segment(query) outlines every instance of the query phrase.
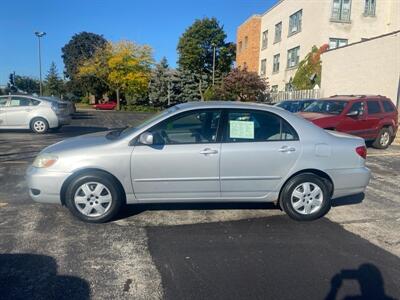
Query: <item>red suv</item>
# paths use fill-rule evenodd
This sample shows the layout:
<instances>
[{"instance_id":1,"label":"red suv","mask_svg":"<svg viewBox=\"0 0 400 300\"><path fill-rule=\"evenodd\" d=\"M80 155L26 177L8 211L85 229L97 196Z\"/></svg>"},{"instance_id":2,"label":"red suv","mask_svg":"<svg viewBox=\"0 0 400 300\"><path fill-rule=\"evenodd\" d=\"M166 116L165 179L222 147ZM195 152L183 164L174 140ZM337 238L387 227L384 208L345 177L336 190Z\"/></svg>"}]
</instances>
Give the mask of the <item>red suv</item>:
<instances>
[{"instance_id":1,"label":"red suv","mask_svg":"<svg viewBox=\"0 0 400 300\"><path fill-rule=\"evenodd\" d=\"M343 132L362 137L367 141L372 141L374 147L381 149L385 149L394 141L398 127L398 113L396 107L390 99L382 96L357 96L351 95L349 96L333 96L329 98L320 99L314 102L303 111L298 114L312 122L321 128Z\"/></svg>"}]
</instances>

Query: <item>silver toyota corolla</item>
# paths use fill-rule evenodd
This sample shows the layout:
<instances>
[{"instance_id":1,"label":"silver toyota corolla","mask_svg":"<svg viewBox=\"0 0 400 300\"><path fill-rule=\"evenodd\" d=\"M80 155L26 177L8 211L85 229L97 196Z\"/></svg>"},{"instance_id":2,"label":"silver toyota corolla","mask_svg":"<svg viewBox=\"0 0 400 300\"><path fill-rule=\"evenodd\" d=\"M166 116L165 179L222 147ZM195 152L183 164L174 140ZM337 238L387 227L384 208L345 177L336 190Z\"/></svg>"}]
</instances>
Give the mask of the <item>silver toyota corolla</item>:
<instances>
[{"instance_id":1,"label":"silver toyota corolla","mask_svg":"<svg viewBox=\"0 0 400 300\"><path fill-rule=\"evenodd\" d=\"M160 113L135 128L86 135L68 139L48 147L41 152L27 171L27 176L30 195L34 201L65 204L75 216L87 222L104 222L114 218L124 203L210 202L236 201L241 202L277 202L290 217L297 220L313 220L327 213L331 205L331 199L364 192L370 178L370 170L365 167L366 148L363 139L340 133L325 131L309 122L282 109L261 104L249 104L233 102L204 102L180 104Z\"/></svg>"}]
</instances>

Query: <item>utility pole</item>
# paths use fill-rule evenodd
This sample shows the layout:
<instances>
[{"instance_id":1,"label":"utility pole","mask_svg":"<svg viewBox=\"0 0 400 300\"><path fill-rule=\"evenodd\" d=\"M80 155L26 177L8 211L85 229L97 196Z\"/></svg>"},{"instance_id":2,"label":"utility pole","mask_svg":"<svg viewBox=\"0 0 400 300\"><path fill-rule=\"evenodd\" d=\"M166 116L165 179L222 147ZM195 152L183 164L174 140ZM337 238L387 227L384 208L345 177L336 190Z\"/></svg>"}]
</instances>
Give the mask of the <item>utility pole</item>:
<instances>
[{"instance_id":1,"label":"utility pole","mask_svg":"<svg viewBox=\"0 0 400 300\"><path fill-rule=\"evenodd\" d=\"M215 83L215 67L216 51L216 47L215 43L212 44L213 48L213 60L212 75L212 84L214 87Z\"/></svg>"},{"instance_id":2,"label":"utility pole","mask_svg":"<svg viewBox=\"0 0 400 300\"><path fill-rule=\"evenodd\" d=\"M35 34L38 38L38 42L39 56L39 70L40 88L40 96L44 95L43 94L42 77L42 70L41 53L41 38L46 35L46 32L35 32Z\"/></svg>"}]
</instances>

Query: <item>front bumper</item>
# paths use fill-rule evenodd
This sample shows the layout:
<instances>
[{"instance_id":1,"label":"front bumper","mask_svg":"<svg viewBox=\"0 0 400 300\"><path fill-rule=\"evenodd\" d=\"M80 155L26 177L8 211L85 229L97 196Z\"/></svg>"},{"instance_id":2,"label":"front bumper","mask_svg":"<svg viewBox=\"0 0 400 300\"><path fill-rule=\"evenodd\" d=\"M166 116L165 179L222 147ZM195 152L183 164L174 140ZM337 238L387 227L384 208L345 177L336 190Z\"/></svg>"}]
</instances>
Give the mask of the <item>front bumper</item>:
<instances>
[{"instance_id":1,"label":"front bumper","mask_svg":"<svg viewBox=\"0 0 400 300\"><path fill-rule=\"evenodd\" d=\"M337 169L325 170L331 178L333 182L334 186L334 192L332 198L336 198L346 196L357 194L364 192L366 188L369 183L371 176L371 171L366 167L359 167L361 168Z\"/></svg>"},{"instance_id":2,"label":"front bumper","mask_svg":"<svg viewBox=\"0 0 400 300\"><path fill-rule=\"evenodd\" d=\"M62 185L65 181L71 174L69 173L55 172L49 171L45 169L37 168L30 166L26 173L26 179L28 184L29 192L31 199L37 202L48 203L54 203L61 204L60 194Z\"/></svg>"}]
</instances>

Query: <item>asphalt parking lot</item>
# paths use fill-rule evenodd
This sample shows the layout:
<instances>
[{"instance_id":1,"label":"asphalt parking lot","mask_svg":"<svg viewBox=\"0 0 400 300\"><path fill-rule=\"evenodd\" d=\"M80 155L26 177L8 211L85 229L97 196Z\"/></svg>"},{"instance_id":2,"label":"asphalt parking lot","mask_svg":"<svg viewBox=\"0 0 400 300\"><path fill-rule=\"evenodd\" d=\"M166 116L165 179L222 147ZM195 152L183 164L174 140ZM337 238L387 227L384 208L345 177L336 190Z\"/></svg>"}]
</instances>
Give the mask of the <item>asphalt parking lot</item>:
<instances>
[{"instance_id":1,"label":"asphalt parking lot","mask_svg":"<svg viewBox=\"0 0 400 300\"><path fill-rule=\"evenodd\" d=\"M381 151L370 148L367 163L374 175L365 195L339 199L326 217L314 222L300 223L293 221L272 205L258 204L195 204L130 206L114 221L107 224L85 224L72 217L67 209L59 206L33 203L28 197L24 177L24 171L41 149L48 145L72 136L135 124L146 118L148 114L86 111L78 113L71 124L60 131L44 135L36 135L29 132L0 131L0 298L5 299L196 299L340 299L353 296L375 299L400 298L400 146L392 146L387 150Z\"/></svg>"}]
</instances>

